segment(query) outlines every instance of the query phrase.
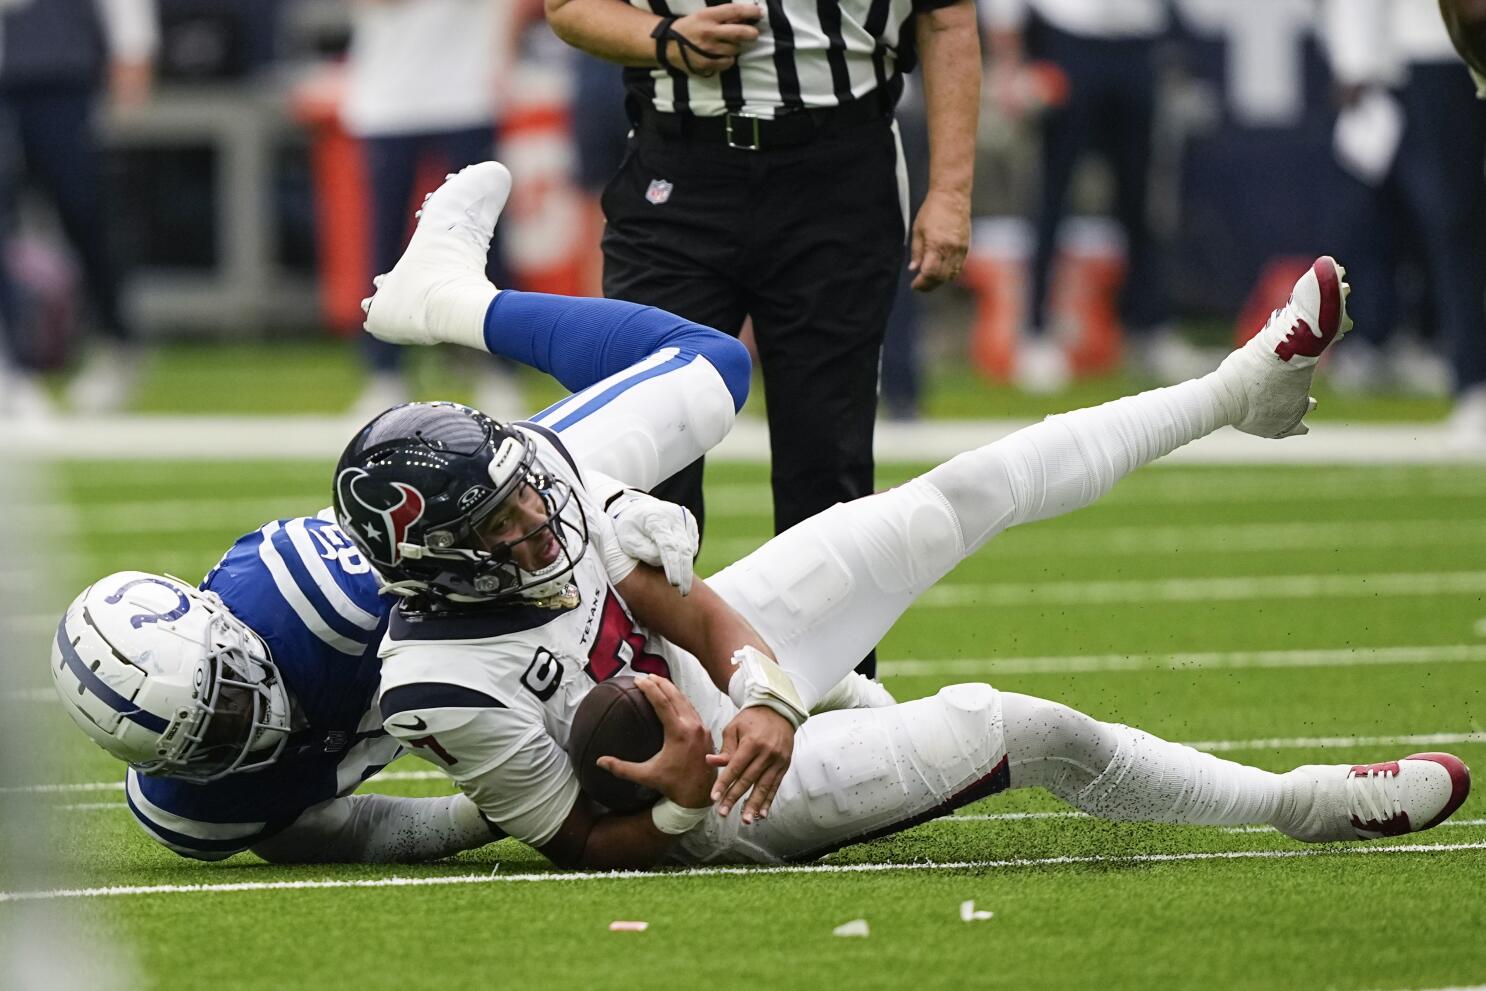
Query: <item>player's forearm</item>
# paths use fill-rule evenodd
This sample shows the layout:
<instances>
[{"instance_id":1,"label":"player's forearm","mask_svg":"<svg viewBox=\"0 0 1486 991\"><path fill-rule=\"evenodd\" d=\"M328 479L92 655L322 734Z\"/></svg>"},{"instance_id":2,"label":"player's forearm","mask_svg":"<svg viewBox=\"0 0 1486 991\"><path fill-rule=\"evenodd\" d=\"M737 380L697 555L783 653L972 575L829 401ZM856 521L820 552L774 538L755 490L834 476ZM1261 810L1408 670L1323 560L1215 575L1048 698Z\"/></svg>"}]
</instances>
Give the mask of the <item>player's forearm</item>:
<instances>
[{"instance_id":1,"label":"player's forearm","mask_svg":"<svg viewBox=\"0 0 1486 991\"><path fill-rule=\"evenodd\" d=\"M639 623L695 656L720 690L726 692L734 670L732 655L741 647L752 645L773 659L773 651L747 620L739 614L699 578L694 581L691 593L684 598L653 568L641 564L617 586Z\"/></svg>"},{"instance_id":2,"label":"player's forearm","mask_svg":"<svg viewBox=\"0 0 1486 991\"><path fill-rule=\"evenodd\" d=\"M278 863L407 863L440 859L490 842L500 837L480 815L474 803L461 794L443 798L418 799L366 794L340 798L306 811L295 823L270 839L254 846L252 851L264 859Z\"/></svg>"},{"instance_id":3,"label":"player's forearm","mask_svg":"<svg viewBox=\"0 0 1486 991\"><path fill-rule=\"evenodd\" d=\"M954 5L916 16L916 36L921 58L930 147L929 193L949 194L962 199L967 214L973 180L975 143L981 85L981 60L974 5L968 0L962 0Z\"/></svg>"},{"instance_id":4,"label":"player's forearm","mask_svg":"<svg viewBox=\"0 0 1486 991\"><path fill-rule=\"evenodd\" d=\"M688 648L699 660L716 686L726 694L735 671L733 655L744 646L753 646L770 658L777 660L771 648L749 623L708 588L705 593L712 601L702 612L699 637L696 646ZM696 594L696 585L703 584L698 580L694 585L692 595Z\"/></svg>"},{"instance_id":5,"label":"player's forearm","mask_svg":"<svg viewBox=\"0 0 1486 991\"><path fill-rule=\"evenodd\" d=\"M557 835L538 849L555 864L562 867L584 869L638 870L656 866L679 839L658 829L649 810L631 814L607 814L594 816L584 808L585 800L580 799L579 805L564 823Z\"/></svg>"},{"instance_id":6,"label":"player's forearm","mask_svg":"<svg viewBox=\"0 0 1486 991\"><path fill-rule=\"evenodd\" d=\"M650 34L659 20L657 15L644 12L622 0L546 0L546 15L553 32L565 42L601 59L627 66L655 66L655 43Z\"/></svg>"}]
</instances>

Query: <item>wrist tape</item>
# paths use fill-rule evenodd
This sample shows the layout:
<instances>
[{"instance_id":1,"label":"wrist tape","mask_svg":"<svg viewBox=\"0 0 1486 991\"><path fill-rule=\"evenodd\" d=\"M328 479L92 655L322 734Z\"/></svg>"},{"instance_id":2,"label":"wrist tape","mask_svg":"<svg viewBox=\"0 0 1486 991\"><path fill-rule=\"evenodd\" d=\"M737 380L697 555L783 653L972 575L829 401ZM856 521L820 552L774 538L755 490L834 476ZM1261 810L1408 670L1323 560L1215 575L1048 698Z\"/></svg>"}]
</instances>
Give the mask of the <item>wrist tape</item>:
<instances>
[{"instance_id":1,"label":"wrist tape","mask_svg":"<svg viewBox=\"0 0 1486 991\"><path fill-rule=\"evenodd\" d=\"M752 706L763 706L771 709L787 719L796 730L808 717L808 713L791 679L776 662L750 644L739 649L731 656L737 670L729 682L729 696L740 710Z\"/></svg>"},{"instance_id":2,"label":"wrist tape","mask_svg":"<svg viewBox=\"0 0 1486 991\"><path fill-rule=\"evenodd\" d=\"M651 814L653 823L658 830L669 835L680 835L686 833L703 821L712 806L695 809L686 808L667 798L663 798L652 807Z\"/></svg>"}]
</instances>

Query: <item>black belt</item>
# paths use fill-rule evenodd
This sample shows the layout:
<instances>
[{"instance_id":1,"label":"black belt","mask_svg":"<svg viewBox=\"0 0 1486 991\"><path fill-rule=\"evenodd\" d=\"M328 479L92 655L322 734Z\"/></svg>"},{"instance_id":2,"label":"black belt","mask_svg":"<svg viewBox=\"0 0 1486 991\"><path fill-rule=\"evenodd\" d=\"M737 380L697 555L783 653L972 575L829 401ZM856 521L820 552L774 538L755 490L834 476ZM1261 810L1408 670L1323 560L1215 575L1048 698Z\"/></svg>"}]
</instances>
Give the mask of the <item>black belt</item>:
<instances>
[{"instance_id":1,"label":"black belt","mask_svg":"<svg viewBox=\"0 0 1486 991\"><path fill-rule=\"evenodd\" d=\"M739 150L759 151L804 145L819 137L851 126L890 117L892 109L891 102L879 91L834 107L802 109L783 113L772 118L732 113L715 116L703 116L659 112L648 106L641 107L639 127L668 138L720 144Z\"/></svg>"}]
</instances>

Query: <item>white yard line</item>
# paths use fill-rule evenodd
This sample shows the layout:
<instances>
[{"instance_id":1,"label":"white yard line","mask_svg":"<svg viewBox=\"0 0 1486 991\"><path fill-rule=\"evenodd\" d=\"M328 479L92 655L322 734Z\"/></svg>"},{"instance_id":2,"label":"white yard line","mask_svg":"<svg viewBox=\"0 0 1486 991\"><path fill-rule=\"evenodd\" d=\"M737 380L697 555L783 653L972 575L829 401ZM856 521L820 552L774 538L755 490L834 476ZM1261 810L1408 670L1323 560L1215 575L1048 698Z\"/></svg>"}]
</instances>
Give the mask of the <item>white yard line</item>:
<instances>
[{"instance_id":1,"label":"white yard line","mask_svg":"<svg viewBox=\"0 0 1486 991\"><path fill-rule=\"evenodd\" d=\"M1066 528L1062 529L1014 530L992 542L984 554L997 560L1058 555L1073 557L1138 557L1187 552L1242 552L1328 550L1343 547L1350 551L1407 548L1472 546L1486 542L1486 519L1464 516L1447 518L1301 523L1266 523L1177 526L1170 525ZM739 559L763 545L764 539L752 538L708 538L707 547L727 560ZM722 517L736 514L714 511L715 501L709 486L707 501L708 516ZM767 493L757 505L767 507L772 503Z\"/></svg>"},{"instance_id":2,"label":"white yard line","mask_svg":"<svg viewBox=\"0 0 1486 991\"><path fill-rule=\"evenodd\" d=\"M1335 575L1275 575L1267 576L1038 582L949 583L930 588L917 602L918 607L945 608L969 606L1094 605L1139 602L1204 602L1267 599L1366 598L1480 594L1486 591L1486 571L1451 571L1443 572L1395 572Z\"/></svg>"},{"instance_id":3,"label":"white yard line","mask_svg":"<svg viewBox=\"0 0 1486 991\"><path fill-rule=\"evenodd\" d=\"M930 821L945 823L993 823L1048 820L1082 820L1095 818L1086 813L1075 811L1045 811L1041 812L1016 812L979 814L953 813L939 817ZM75 812L98 811L121 811L129 809L126 802L92 802L57 805L53 808L58 811ZM1274 832L1272 827L1261 825L1249 825L1229 827L1214 827L1217 832L1235 834L1266 833ZM1473 827L1486 825L1486 818L1469 819L1451 819L1433 828Z\"/></svg>"},{"instance_id":4,"label":"white yard line","mask_svg":"<svg viewBox=\"0 0 1486 991\"><path fill-rule=\"evenodd\" d=\"M703 867L670 871L547 872L416 877L391 877L355 880L317 880L176 885L122 886L13 892L0 892L0 903L64 899L169 894L232 893L256 891L414 887L510 883L538 883L631 880L678 880L725 876L746 876L988 870L1085 865L1129 866L1156 863L1186 863L1207 861L1293 859L1336 856L1422 854L1486 850L1486 841L1473 843L1352 846L1294 850L1225 851L1119 856L1071 856L934 863L803 864L760 867Z\"/></svg>"},{"instance_id":5,"label":"white yard line","mask_svg":"<svg viewBox=\"0 0 1486 991\"><path fill-rule=\"evenodd\" d=\"M1486 643L1481 644L1409 645L1370 648L1133 654L1060 655L1007 657L907 659L879 662L879 672L883 677L945 675L1049 674L1108 672L1184 671L1204 669L1266 669L1472 663L1486 661Z\"/></svg>"},{"instance_id":6,"label":"white yard line","mask_svg":"<svg viewBox=\"0 0 1486 991\"><path fill-rule=\"evenodd\" d=\"M1412 747L1486 743L1486 731L1471 731L1399 735L1273 738L1187 741L1184 745L1210 752L1298 749L1354 749L1362 747ZM123 791L123 780L89 782L37 784L0 787L0 794L36 794L65 795L94 792ZM447 775L437 770L385 771L369 779L371 782L448 781Z\"/></svg>"},{"instance_id":7,"label":"white yard line","mask_svg":"<svg viewBox=\"0 0 1486 991\"><path fill-rule=\"evenodd\" d=\"M215 460L230 452L236 457L334 459L357 425L341 416L219 416L133 415L106 418L62 417L29 430L0 433L0 452L41 460L96 458ZM1190 464L1424 464L1481 463L1486 453L1451 451L1443 423L1393 424L1350 424L1322 421L1305 438L1274 443L1226 429L1182 448L1165 460ZM1035 421L1001 419L964 421L936 420L910 424L882 423L875 430L875 454L880 461L940 461L1006 435ZM767 429L762 420L746 415L709 457L719 461L765 463L769 456Z\"/></svg>"}]
</instances>

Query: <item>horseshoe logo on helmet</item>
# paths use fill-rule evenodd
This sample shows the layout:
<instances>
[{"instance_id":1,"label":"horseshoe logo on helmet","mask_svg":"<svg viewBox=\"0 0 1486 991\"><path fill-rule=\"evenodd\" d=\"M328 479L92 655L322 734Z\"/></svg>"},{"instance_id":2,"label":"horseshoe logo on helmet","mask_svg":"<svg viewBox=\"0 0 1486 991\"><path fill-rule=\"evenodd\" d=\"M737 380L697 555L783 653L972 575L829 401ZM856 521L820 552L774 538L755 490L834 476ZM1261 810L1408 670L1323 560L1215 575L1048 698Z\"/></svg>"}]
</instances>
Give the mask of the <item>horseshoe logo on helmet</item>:
<instances>
[{"instance_id":1,"label":"horseshoe logo on helmet","mask_svg":"<svg viewBox=\"0 0 1486 991\"><path fill-rule=\"evenodd\" d=\"M145 623L173 622L186 614L190 608L190 600L182 591L173 584L161 578L150 576L131 580L103 600L109 604L117 604L123 600L126 592L133 587L144 584L154 584L166 588L178 597L178 602L174 608L159 613L149 612L140 613L132 616L129 621L133 629L140 629Z\"/></svg>"},{"instance_id":2,"label":"horseshoe logo on helmet","mask_svg":"<svg viewBox=\"0 0 1486 991\"><path fill-rule=\"evenodd\" d=\"M402 482L378 483L362 468L348 468L336 479L341 505L348 516L356 534L366 539L374 561L395 566L402 558L400 547L406 540L411 527L423 516L426 500L417 488ZM390 505L378 505L395 499Z\"/></svg>"}]
</instances>

